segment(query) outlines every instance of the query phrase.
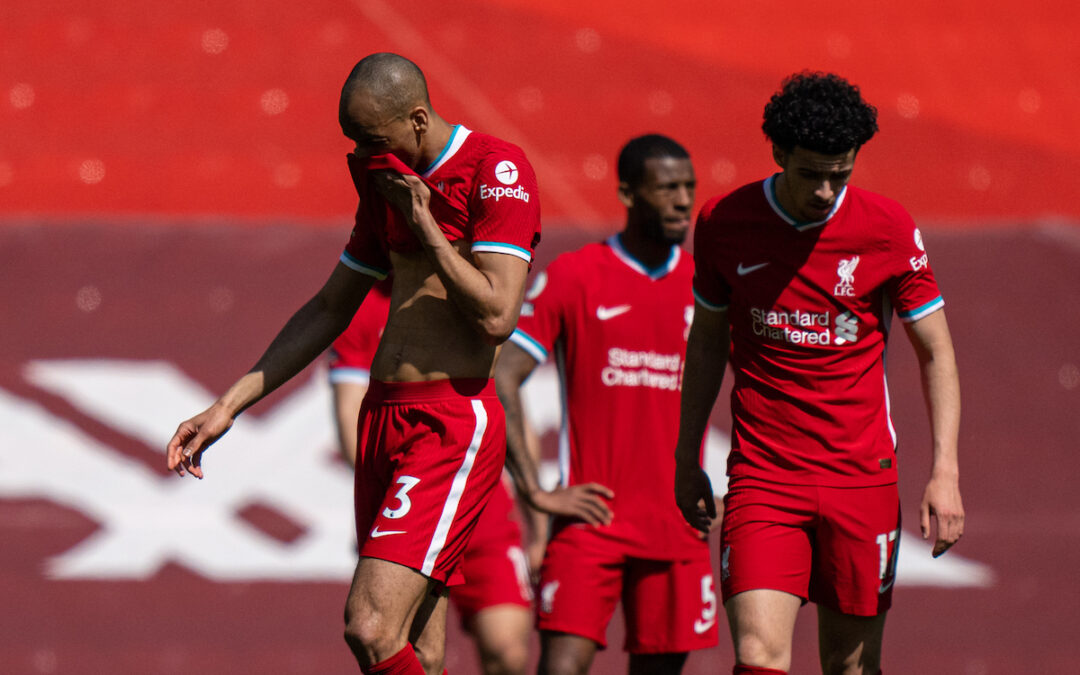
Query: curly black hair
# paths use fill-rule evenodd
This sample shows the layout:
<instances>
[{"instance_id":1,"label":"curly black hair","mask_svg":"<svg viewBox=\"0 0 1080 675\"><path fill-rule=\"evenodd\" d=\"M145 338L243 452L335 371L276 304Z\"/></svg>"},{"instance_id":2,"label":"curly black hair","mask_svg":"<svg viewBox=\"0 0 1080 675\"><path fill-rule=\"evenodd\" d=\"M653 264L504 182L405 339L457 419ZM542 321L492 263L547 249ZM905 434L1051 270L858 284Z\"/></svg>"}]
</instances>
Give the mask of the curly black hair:
<instances>
[{"instance_id":1,"label":"curly black hair","mask_svg":"<svg viewBox=\"0 0 1080 675\"><path fill-rule=\"evenodd\" d=\"M863 100L858 87L836 74L804 71L793 75L784 80L781 90L772 96L764 111L763 132L774 144L785 151L791 151L797 146L815 152L828 155L842 154L860 147L872 138L878 129L876 108Z\"/></svg>"}]
</instances>

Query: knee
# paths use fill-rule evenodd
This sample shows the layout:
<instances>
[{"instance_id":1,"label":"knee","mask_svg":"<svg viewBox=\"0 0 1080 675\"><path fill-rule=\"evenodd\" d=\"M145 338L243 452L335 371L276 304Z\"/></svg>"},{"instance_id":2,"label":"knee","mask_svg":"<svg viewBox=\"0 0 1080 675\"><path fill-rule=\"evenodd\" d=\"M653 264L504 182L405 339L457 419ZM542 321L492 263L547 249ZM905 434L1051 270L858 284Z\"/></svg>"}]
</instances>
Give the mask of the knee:
<instances>
[{"instance_id":1,"label":"knee","mask_svg":"<svg viewBox=\"0 0 1080 675\"><path fill-rule=\"evenodd\" d=\"M417 658L425 672L425 673L438 675L444 672L445 662L445 652L435 650L430 648L426 649L419 645L413 645Z\"/></svg>"},{"instance_id":2,"label":"knee","mask_svg":"<svg viewBox=\"0 0 1080 675\"><path fill-rule=\"evenodd\" d=\"M744 634L737 636L735 643L736 660L738 664L768 668L784 671L789 670L791 657L790 650L790 645L776 641L766 639L758 634Z\"/></svg>"},{"instance_id":3,"label":"knee","mask_svg":"<svg viewBox=\"0 0 1080 675\"><path fill-rule=\"evenodd\" d=\"M588 672L590 664L574 653L566 652L556 652L554 653L542 653L538 671L540 675L584 675Z\"/></svg>"},{"instance_id":4,"label":"knee","mask_svg":"<svg viewBox=\"0 0 1080 675\"><path fill-rule=\"evenodd\" d=\"M484 675L525 675L528 664L528 647L526 641L508 640L500 643L481 646L481 657Z\"/></svg>"},{"instance_id":5,"label":"knee","mask_svg":"<svg viewBox=\"0 0 1080 675\"><path fill-rule=\"evenodd\" d=\"M402 645L396 644L399 640L395 632L389 630L381 614L373 610L348 606L345 612L345 624L344 637L351 651L362 664L371 665L388 658L399 651Z\"/></svg>"}]
</instances>

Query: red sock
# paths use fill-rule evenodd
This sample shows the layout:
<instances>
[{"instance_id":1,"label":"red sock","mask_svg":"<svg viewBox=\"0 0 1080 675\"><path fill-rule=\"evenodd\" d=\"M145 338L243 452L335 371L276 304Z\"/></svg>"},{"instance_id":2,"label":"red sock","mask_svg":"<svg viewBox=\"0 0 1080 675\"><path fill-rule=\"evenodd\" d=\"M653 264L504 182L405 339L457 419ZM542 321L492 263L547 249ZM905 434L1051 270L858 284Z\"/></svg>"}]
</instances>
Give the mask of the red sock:
<instances>
[{"instance_id":1,"label":"red sock","mask_svg":"<svg viewBox=\"0 0 1080 675\"><path fill-rule=\"evenodd\" d=\"M398 653L379 663L361 669L365 675L426 675L419 661L411 644L407 644Z\"/></svg>"},{"instance_id":2,"label":"red sock","mask_svg":"<svg viewBox=\"0 0 1080 675\"><path fill-rule=\"evenodd\" d=\"M738 664L734 666L733 675L787 675L787 671L761 667Z\"/></svg>"}]
</instances>

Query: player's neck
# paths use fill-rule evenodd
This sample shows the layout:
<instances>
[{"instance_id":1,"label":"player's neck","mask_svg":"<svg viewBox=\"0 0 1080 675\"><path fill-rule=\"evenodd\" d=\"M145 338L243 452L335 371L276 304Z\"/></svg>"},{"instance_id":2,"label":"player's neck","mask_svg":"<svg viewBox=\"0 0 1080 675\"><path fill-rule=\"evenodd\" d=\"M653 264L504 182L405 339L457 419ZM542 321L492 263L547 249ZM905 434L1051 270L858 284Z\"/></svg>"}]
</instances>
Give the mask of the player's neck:
<instances>
[{"instance_id":1,"label":"player's neck","mask_svg":"<svg viewBox=\"0 0 1080 675\"><path fill-rule=\"evenodd\" d=\"M423 138L421 149L419 167L415 168L419 171L432 165L440 156L449 142L453 133L454 127L436 114L432 113L431 123Z\"/></svg>"},{"instance_id":2,"label":"player's neck","mask_svg":"<svg viewBox=\"0 0 1080 675\"><path fill-rule=\"evenodd\" d=\"M672 253L673 244L650 237L637 229L628 225L619 235L619 240L624 249L636 260L648 269L655 269L668 262Z\"/></svg>"}]
</instances>

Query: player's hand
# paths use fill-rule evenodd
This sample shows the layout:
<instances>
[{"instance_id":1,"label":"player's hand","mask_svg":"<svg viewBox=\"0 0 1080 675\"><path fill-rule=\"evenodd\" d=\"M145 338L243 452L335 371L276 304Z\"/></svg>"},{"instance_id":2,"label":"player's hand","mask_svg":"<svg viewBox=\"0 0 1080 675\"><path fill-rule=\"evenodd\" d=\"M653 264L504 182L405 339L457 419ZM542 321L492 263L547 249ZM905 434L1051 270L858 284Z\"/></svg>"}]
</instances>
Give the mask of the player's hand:
<instances>
[{"instance_id":1,"label":"player's hand","mask_svg":"<svg viewBox=\"0 0 1080 675\"><path fill-rule=\"evenodd\" d=\"M190 473L201 480L204 476L201 467L201 454L221 437L232 425L233 417L217 404L205 411L181 423L167 446L167 468L176 472L180 476Z\"/></svg>"},{"instance_id":2,"label":"player's hand","mask_svg":"<svg viewBox=\"0 0 1080 675\"><path fill-rule=\"evenodd\" d=\"M605 500L614 498L614 492L597 482L564 487L560 486L550 491L538 490L531 495L530 503L533 507L546 513L580 519L591 525L609 525L613 517L613 513Z\"/></svg>"},{"instance_id":3,"label":"player's hand","mask_svg":"<svg viewBox=\"0 0 1080 675\"><path fill-rule=\"evenodd\" d=\"M717 508L710 480L705 471L697 464L682 465L677 462L675 476L675 501L687 523L704 534L708 534L717 518Z\"/></svg>"},{"instance_id":4,"label":"player's hand","mask_svg":"<svg viewBox=\"0 0 1080 675\"><path fill-rule=\"evenodd\" d=\"M931 517L936 521L936 535L932 553L933 557L938 557L959 541L963 533L965 517L957 479L932 477L926 487L920 507L920 526L923 539L929 539L931 535Z\"/></svg>"},{"instance_id":5,"label":"player's hand","mask_svg":"<svg viewBox=\"0 0 1080 675\"><path fill-rule=\"evenodd\" d=\"M388 202L401 211L412 228L416 230L416 223L422 218L425 213L429 215L430 190L423 180L414 175L404 175L394 171L383 170L372 172L373 185Z\"/></svg>"}]
</instances>

